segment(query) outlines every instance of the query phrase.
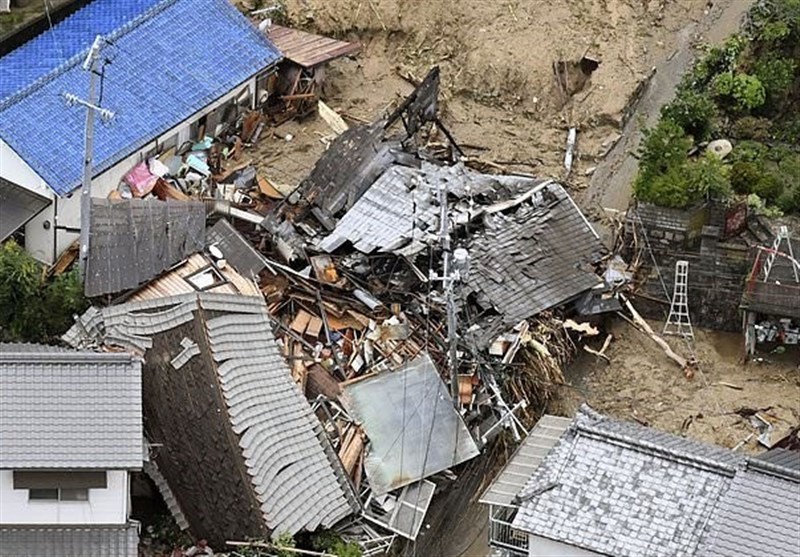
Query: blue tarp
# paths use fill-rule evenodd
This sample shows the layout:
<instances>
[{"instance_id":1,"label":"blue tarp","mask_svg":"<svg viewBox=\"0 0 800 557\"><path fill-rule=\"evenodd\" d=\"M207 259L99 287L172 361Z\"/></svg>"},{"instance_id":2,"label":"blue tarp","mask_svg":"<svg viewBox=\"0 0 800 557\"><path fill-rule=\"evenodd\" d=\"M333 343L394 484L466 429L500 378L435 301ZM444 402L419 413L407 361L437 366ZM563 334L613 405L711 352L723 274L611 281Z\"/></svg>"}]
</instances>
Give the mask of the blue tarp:
<instances>
[{"instance_id":1,"label":"blue tarp","mask_svg":"<svg viewBox=\"0 0 800 557\"><path fill-rule=\"evenodd\" d=\"M0 137L36 171L58 195L67 195L79 185L82 173L85 108L66 105L63 94L71 93L84 98L88 96L89 74L80 67L96 35L102 33L107 42L102 52L111 62L104 67L102 106L117 114L109 124L98 123L95 129L94 174L102 172L280 59L282 54L227 0L165 0L156 4L151 0L96 0L46 33L0 59L0 74L29 62L32 71L26 77L35 80L0 102ZM47 67L59 63L56 51L73 55L69 60L45 74ZM1 87L17 88L21 77L7 78L3 75ZM53 55L49 62L40 59L46 52ZM137 12L128 6L122 4L136 5Z\"/></svg>"}]
</instances>

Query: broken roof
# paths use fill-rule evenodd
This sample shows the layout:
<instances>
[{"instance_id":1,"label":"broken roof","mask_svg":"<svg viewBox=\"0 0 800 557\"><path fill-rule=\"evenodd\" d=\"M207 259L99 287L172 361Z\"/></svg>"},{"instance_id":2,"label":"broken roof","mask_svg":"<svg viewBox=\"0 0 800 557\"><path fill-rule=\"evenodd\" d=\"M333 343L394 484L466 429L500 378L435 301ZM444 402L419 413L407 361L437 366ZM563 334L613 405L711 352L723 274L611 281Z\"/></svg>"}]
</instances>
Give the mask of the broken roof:
<instances>
[{"instance_id":1,"label":"broken roof","mask_svg":"<svg viewBox=\"0 0 800 557\"><path fill-rule=\"evenodd\" d=\"M342 41L278 25L273 23L266 31L267 37L283 54L285 58L303 67L310 68L337 58L357 53L361 48L360 44Z\"/></svg>"},{"instance_id":2,"label":"broken roof","mask_svg":"<svg viewBox=\"0 0 800 557\"><path fill-rule=\"evenodd\" d=\"M649 555L682 557L696 552L718 513L719 502L731 484L736 469L744 463L744 457L723 449L671 435L638 425L609 419L584 406L580 409L571 426L530 478L525 489L516 496L520 507L512 527L529 533L587 549L601 554L629 557Z\"/></svg>"},{"instance_id":3,"label":"broken roof","mask_svg":"<svg viewBox=\"0 0 800 557\"><path fill-rule=\"evenodd\" d=\"M443 187L450 195L464 201L452 206L449 214L456 223L463 224L481 214L482 206L472 203L473 197L481 197L489 203L503 194L517 194L521 188L529 189L539 182L533 179L510 176L495 176L477 173L468 169L461 163L451 166L437 165L422 161L419 168L396 165L390 166L368 189L339 221L332 233L321 241L318 247L329 253L348 240L356 249L367 254L374 251L391 252L403 255L416 255L438 238L440 212L438 190Z\"/></svg>"},{"instance_id":4,"label":"broken roof","mask_svg":"<svg viewBox=\"0 0 800 557\"><path fill-rule=\"evenodd\" d=\"M364 465L371 488L377 496L410 484L477 456L479 452L462 419L453 407L449 393L429 355L424 354L393 372L384 372L346 386L340 399L355 420L362 423L370 443Z\"/></svg>"},{"instance_id":5,"label":"broken roof","mask_svg":"<svg viewBox=\"0 0 800 557\"><path fill-rule=\"evenodd\" d=\"M486 309L492 307L502 314L506 324L515 324L550 308L562 305L602 282L592 268L607 252L600 239L572 199L560 185L547 181L539 185L530 197L530 202L524 201L511 215L489 209L484 217L485 229L476 235L469 246L471 261L467 285L477 296L476 301Z\"/></svg>"},{"instance_id":6,"label":"broken roof","mask_svg":"<svg viewBox=\"0 0 800 557\"><path fill-rule=\"evenodd\" d=\"M92 203L89 246L85 280L85 293L88 297L121 292L138 286L152 279L193 253L203 250L205 243L205 206L202 202L148 199L113 200L93 198Z\"/></svg>"},{"instance_id":7,"label":"broken roof","mask_svg":"<svg viewBox=\"0 0 800 557\"><path fill-rule=\"evenodd\" d=\"M89 79L82 65L96 35L104 35L103 55L114 60L103 69L103 106L116 113L111 124L95 126L94 173L98 175L221 97L259 72L280 60L280 52L227 0L163 0L158 3L146 0L96 0L58 25L0 59L0 110L0 137L60 196L66 196L80 184L83 168L83 137L85 110L66 105L63 96L65 92L82 96Z\"/></svg>"},{"instance_id":8,"label":"broken roof","mask_svg":"<svg viewBox=\"0 0 800 557\"><path fill-rule=\"evenodd\" d=\"M64 525L52 526L30 525L0 525L0 546L4 557L137 557L139 538L138 534L139 522L131 521L124 525Z\"/></svg>"},{"instance_id":9,"label":"broken roof","mask_svg":"<svg viewBox=\"0 0 800 557\"><path fill-rule=\"evenodd\" d=\"M253 526L251 500L256 504L255 515L274 535L328 527L354 511L348 485L339 476L335 454L328 454L318 433L319 423L292 375L271 330L270 319L263 297L202 292L138 301L87 312L64 338L77 346L90 340L144 354L148 429L151 441L164 444L155 459L192 528L217 541L233 535L263 536L263 528ZM207 451L204 467L180 457L187 451ZM225 412L207 412L224 400ZM176 414L172 405L185 404L185 410ZM251 484L245 488L240 480L245 476ZM192 391L187 390L185 381L193 381ZM199 493L195 486L208 485Z\"/></svg>"},{"instance_id":10,"label":"broken roof","mask_svg":"<svg viewBox=\"0 0 800 557\"><path fill-rule=\"evenodd\" d=\"M259 273L268 267L265 257L255 249L251 243L243 236L226 219L220 219L206 231L206 242L208 246L214 245L222 252L224 259L234 267L238 273L247 278L258 277Z\"/></svg>"},{"instance_id":11,"label":"broken roof","mask_svg":"<svg viewBox=\"0 0 800 557\"><path fill-rule=\"evenodd\" d=\"M143 461L143 441L140 363L127 354L118 354L43 350L36 352L27 347L24 351L0 351L0 469L55 468L139 469Z\"/></svg>"},{"instance_id":12,"label":"broken roof","mask_svg":"<svg viewBox=\"0 0 800 557\"><path fill-rule=\"evenodd\" d=\"M792 262L786 257L776 256L767 281L763 280L763 270L759 267L755 279L747 282L745 286L740 308L769 315L787 317L800 318L800 283L795 278L795 272ZM796 257L800 256L800 241L792 238L792 250ZM757 256L762 265L767 256L767 252L760 252ZM778 250L782 252L787 252L785 242Z\"/></svg>"},{"instance_id":13,"label":"broken roof","mask_svg":"<svg viewBox=\"0 0 800 557\"><path fill-rule=\"evenodd\" d=\"M721 503L718 515L712 523L706 549L700 552L704 557L727 557L733 555L744 557L759 557L767 555L800 555L800 471L772 466L765 466L752 459L747 470L738 471Z\"/></svg>"}]
</instances>

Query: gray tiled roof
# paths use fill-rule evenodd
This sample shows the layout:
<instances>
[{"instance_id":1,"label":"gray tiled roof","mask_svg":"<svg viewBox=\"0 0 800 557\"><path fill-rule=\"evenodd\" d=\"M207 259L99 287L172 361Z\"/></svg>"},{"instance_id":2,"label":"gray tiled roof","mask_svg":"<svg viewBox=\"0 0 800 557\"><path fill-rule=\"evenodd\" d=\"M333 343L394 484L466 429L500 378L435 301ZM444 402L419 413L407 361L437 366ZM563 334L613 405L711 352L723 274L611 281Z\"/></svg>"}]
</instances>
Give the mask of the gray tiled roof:
<instances>
[{"instance_id":1,"label":"gray tiled roof","mask_svg":"<svg viewBox=\"0 0 800 557\"><path fill-rule=\"evenodd\" d=\"M183 531L188 530L189 524L165 478L161 473L155 461L151 460L144 463L143 470L156 486L173 518L179 529Z\"/></svg>"},{"instance_id":2,"label":"gray tiled roof","mask_svg":"<svg viewBox=\"0 0 800 557\"><path fill-rule=\"evenodd\" d=\"M139 522L131 521L130 523L117 526L0 526L0 554L4 557L136 557L139 553Z\"/></svg>"},{"instance_id":3,"label":"gray tiled roof","mask_svg":"<svg viewBox=\"0 0 800 557\"><path fill-rule=\"evenodd\" d=\"M520 508L513 522L514 528L599 553L621 557L660 556L681 557L695 553L715 518L720 500L731 484L737 465L744 462L744 458L724 450L657 432L651 429L608 419L585 407L577 415L573 424L531 477L525 488L518 496Z\"/></svg>"},{"instance_id":4,"label":"gray tiled roof","mask_svg":"<svg viewBox=\"0 0 800 557\"><path fill-rule=\"evenodd\" d=\"M729 557L800 556L800 472L783 476L761 472L754 468L738 472L723 500L716 520L712 523L708 543L708 549L699 553L704 557Z\"/></svg>"},{"instance_id":5,"label":"gray tiled roof","mask_svg":"<svg viewBox=\"0 0 800 557\"><path fill-rule=\"evenodd\" d=\"M350 241L360 252L389 251L406 255L413 255L425 249L428 243L438 238L440 209L437 197L439 187L445 188L450 195L460 199L475 196L495 197L502 189L517 193L520 188L531 189L538 181L528 178L483 175L470 170L460 163L452 166L444 166L423 162L420 168L393 165L386 170L340 220L333 232L320 243L320 248L326 251L333 251L345 241ZM450 215L455 222L466 222L468 218L476 218L481 208L464 201L451 208Z\"/></svg>"},{"instance_id":6,"label":"gray tiled roof","mask_svg":"<svg viewBox=\"0 0 800 557\"><path fill-rule=\"evenodd\" d=\"M75 352L54 352L48 348L36 353L27 346L23 352L0 351L0 468L142 468L143 443L140 363L126 354Z\"/></svg>"},{"instance_id":7,"label":"gray tiled roof","mask_svg":"<svg viewBox=\"0 0 800 557\"><path fill-rule=\"evenodd\" d=\"M766 452L755 457L754 459L768 464L796 471L800 473L800 451L781 448L774 448Z\"/></svg>"},{"instance_id":8,"label":"gray tiled roof","mask_svg":"<svg viewBox=\"0 0 800 557\"><path fill-rule=\"evenodd\" d=\"M112 200L93 198L92 203L90 236L85 283L85 294L90 297L104 294L117 293L143 284L192 254L203 249L205 244L205 206L202 202L148 199Z\"/></svg>"},{"instance_id":9,"label":"gray tiled roof","mask_svg":"<svg viewBox=\"0 0 800 557\"><path fill-rule=\"evenodd\" d=\"M485 230L476 235L469 249L472 258L468 285L478 296L477 300L481 305L494 308L504 316L506 324L514 324L548 309L565 303L602 282L591 268L607 251L597 235L565 190L556 183L545 183L529 203L522 204L511 214L496 213L485 216Z\"/></svg>"},{"instance_id":10,"label":"gray tiled roof","mask_svg":"<svg viewBox=\"0 0 800 557\"><path fill-rule=\"evenodd\" d=\"M226 261L241 275L249 279L255 277L268 266L265 259L253 246L249 241L245 238L225 219L221 219L206 231L206 245L216 245L222 252Z\"/></svg>"},{"instance_id":11,"label":"gray tiled roof","mask_svg":"<svg viewBox=\"0 0 800 557\"><path fill-rule=\"evenodd\" d=\"M546 415L540 419L509 460L505 466L482 496L480 502L485 504L505 506L512 506L516 496L525 486L546 455L553 448L572 421L568 418Z\"/></svg>"},{"instance_id":12,"label":"gray tiled roof","mask_svg":"<svg viewBox=\"0 0 800 557\"><path fill-rule=\"evenodd\" d=\"M99 525L95 526L36 526L6 525L0 526L0 554L4 557L138 557L138 522L132 521L126 525L112 526Z\"/></svg>"}]
</instances>

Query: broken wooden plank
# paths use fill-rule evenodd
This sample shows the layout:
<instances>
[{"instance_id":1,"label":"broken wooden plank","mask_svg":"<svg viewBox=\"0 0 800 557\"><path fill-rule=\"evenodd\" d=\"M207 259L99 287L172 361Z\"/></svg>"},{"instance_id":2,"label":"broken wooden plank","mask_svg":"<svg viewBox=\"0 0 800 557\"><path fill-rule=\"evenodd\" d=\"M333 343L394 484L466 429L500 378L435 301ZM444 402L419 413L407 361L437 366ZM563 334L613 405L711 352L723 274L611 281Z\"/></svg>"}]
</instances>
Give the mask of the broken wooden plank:
<instances>
[{"instance_id":1,"label":"broken wooden plank","mask_svg":"<svg viewBox=\"0 0 800 557\"><path fill-rule=\"evenodd\" d=\"M348 125L340 115L320 99L318 102L318 112L320 116L327 124L336 135L340 135L349 129Z\"/></svg>"},{"instance_id":2,"label":"broken wooden plank","mask_svg":"<svg viewBox=\"0 0 800 557\"><path fill-rule=\"evenodd\" d=\"M320 318L312 315L308 323L305 334L313 338L318 338L323 326L323 322Z\"/></svg>"},{"instance_id":3,"label":"broken wooden plank","mask_svg":"<svg viewBox=\"0 0 800 557\"><path fill-rule=\"evenodd\" d=\"M290 327L292 330L300 334L304 334L313 316L306 311L301 309L297 314L291 324ZM318 329L317 334L320 333Z\"/></svg>"},{"instance_id":4,"label":"broken wooden plank","mask_svg":"<svg viewBox=\"0 0 800 557\"><path fill-rule=\"evenodd\" d=\"M680 366L685 372L690 366L690 362L673 351L673 350L666 341L654 332L650 326L635 309L628 299L620 294L621 299L633 318L633 322L637 328L646 334L657 344L663 349L666 355Z\"/></svg>"}]
</instances>

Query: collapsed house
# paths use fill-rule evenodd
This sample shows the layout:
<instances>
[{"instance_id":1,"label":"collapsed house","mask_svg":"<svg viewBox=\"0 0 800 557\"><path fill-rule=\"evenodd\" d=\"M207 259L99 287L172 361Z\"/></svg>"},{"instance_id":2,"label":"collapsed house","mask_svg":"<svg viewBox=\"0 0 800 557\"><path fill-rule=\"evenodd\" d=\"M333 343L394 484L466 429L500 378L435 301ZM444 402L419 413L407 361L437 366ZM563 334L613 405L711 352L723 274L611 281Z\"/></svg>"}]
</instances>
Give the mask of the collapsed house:
<instances>
[{"instance_id":1,"label":"collapsed house","mask_svg":"<svg viewBox=\"0 0 800 557\"><path fill-rule=\"evenodd\" d=\"M254 108L260 88L281 58L280 52L227 0L95 0L50 29L0 59L0 199L4 207L2 231L4 235L25 226L25 249L42 262L51 263L76 239L81 227L80 195L73 195L83 176L85 107L67 105L65 92L82 97L88 87L90 74L81 68L96 37L101 35L102 106L115 114L110 122L95 127L92 196L104 197L115 190L134 165L160 151L176 150L188 142L204 137L206 129L213 136L219 123L243 107ZM196 167L206 170L202 160L192 160Z\"/></svg>"},{"instance_id":2,"label":"collapsed house","mask_svg":"<svg viewBox=\"0 0 800 557\"><path fill-rule=\"evenodd\" d=\"M480 499L490 510L490 544L521 556L547 555L574 556L613 555L622 557L706 555L712 557L727 555L794 555L800 553L800 540L796 535L800 525L800 457L780 449L755 458L661 432L637 424L613 420L583 405L573 420L550 415L542 418ZM764 528L763 504L771 508L769 528Z\"/></svg>"},{"instance_id":3,"label":"collapsed house","mask_svg":"<svg viewBox=\"0 0 800 557\"><path fill-rule=\"evenodd\" d=\"M229 539L261 538L329 527L358 509L352 490L314 415L295 383L271 332L271 318L261 297L210 292L193 293L151 297L89 312L70 331L66 337L72 345L125 349L143 357L143 398L151 456L164 478L191 530L220 547Z\"/></svg>"}]
</instances>

